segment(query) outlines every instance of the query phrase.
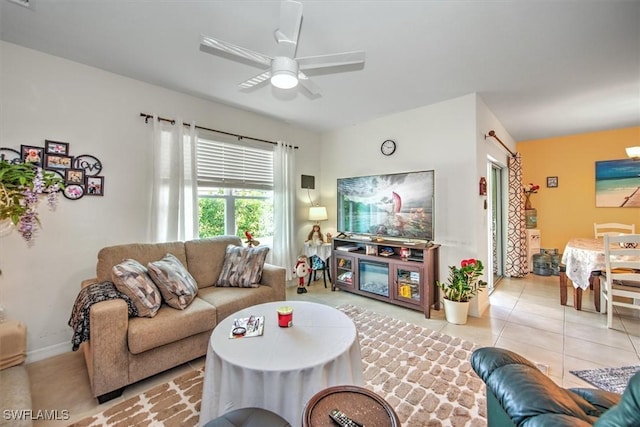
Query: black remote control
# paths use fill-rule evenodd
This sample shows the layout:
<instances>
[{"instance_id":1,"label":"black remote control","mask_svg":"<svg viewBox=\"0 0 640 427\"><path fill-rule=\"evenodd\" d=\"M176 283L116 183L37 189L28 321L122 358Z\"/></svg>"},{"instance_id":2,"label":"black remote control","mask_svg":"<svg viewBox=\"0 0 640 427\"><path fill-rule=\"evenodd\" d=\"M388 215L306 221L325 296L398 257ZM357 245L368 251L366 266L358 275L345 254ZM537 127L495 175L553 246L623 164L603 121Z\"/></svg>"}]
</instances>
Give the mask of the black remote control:
<instances>
[{"instance_id":1,"label":"black remote control","mask_svg":"<svg viewBox=\"0 0 640 427\"><path fill-rule=\"evenodd\" d=\"M365 427L365 426L347 417L344 413L337 409L333 409L329 414L332 420L336 423L341 427Z\"/></svg>"}]
</instances>

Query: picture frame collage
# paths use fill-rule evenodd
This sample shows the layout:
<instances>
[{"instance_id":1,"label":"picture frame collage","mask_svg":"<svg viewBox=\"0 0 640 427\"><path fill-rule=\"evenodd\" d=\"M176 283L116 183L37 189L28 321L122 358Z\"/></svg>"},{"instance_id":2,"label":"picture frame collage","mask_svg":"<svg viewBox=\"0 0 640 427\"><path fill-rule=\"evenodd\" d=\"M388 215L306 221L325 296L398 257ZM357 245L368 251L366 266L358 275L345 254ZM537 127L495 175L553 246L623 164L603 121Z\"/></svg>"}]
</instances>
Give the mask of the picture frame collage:
<instances>
[{"instance_id":1,"label":"picture frame collage","mask_svg":"<svg viewBox=\"0 0 640 427\"><path fill-rule=\"evenodd\" d=\"M71 200L77 200L85 196L104 196L104 178L102 174L102 163L94 156L86 154L75 156L70 155L70 143L50 140L45 140L44 146L20 145L20 160L25 163L32 163L46 170L57 173L63 179L65 186L63 193L64 197Z\"/></svg>"}]
</instances>

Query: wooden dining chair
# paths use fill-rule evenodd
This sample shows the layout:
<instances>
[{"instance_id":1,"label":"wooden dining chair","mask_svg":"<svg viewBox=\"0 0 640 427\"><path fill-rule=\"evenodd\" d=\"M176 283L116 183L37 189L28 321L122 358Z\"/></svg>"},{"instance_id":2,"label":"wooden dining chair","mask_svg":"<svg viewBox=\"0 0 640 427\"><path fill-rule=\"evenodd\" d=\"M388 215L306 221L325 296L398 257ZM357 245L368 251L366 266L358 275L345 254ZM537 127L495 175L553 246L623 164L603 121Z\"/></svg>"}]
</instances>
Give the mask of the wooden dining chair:
<instances>
[{"instance_id":1,"label":"wooden dining chair","mask_svg":"<svg viewBox=\"0 0 640 427\"><path fill-rule=\"evenodd\" d=\"M627 234L635 234L635 224L609 223L594 223L594 232L595 238L601 238L608 234L618 234L622 233Z\"/></svg>"},{"instance_id":2,"label":"wooden dining chair","mask_svg":"<svg viewBox=\"0 0 640 427\"><path fill-rule=\"evenodd\" d=\"M635 234L635 224L611 223L594 223L594 238L602 238L607 234L611 234L615 235L622 234ZM600 293L599 285L601 280L600 277L603 273L602 271L593 271L589 280L590 284L590 289L594 291L596 310L600 312L600 301L597 295Z\"/></svg>"},{"instance_id":3,"label":"wooden dining chair","mask_svg":"<svg viewBox=\"0 0 640 427\"><path fill-rule=\"evenodd\" d=\"M604 274L600 276L601 284L601 307L607 312L607 327L612 328L614 306L640 310L640 235L636 234L620 235L613 235L605 234L604 239L605 267Z\"/></svg>"}]
</instances>

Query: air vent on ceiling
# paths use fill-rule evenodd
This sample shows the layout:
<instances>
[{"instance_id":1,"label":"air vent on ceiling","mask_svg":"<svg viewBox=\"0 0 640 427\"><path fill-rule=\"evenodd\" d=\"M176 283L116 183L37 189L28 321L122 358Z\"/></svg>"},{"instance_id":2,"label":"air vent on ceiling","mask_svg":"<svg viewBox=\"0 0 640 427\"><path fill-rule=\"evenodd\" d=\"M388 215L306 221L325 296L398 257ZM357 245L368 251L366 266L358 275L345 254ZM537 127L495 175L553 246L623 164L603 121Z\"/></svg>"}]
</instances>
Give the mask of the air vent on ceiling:
<instances>
[{"instance_id":1,"label":"air vent on ceiling","mask_svg":"<svg viewBox=\"0 0 640 427\"><path fill-rule=\"evenodd\" d=\"M22 6L24 7L31 8L32 6L33 0L9 0L9 1Z\"/></svg>"}]
</instances>

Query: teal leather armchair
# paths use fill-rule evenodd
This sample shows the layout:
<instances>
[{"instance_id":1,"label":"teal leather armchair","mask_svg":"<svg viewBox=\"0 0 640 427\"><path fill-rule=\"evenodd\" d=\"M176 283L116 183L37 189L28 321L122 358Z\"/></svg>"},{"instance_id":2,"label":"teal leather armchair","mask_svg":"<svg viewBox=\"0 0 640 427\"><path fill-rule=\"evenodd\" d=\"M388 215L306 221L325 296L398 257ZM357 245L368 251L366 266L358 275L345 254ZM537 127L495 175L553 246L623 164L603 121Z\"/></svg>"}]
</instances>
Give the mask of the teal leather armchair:
<instances>
[{"instance_id":1,"label":"teal leather armchair","mask_svg":"<svg viewBox=\"0 0 640 427\"><path fill-rule=\"evenodd\" d=\"M509 350L493 347L485 347L474 350L471 360L472 368L486 384L488 427L495 427L544 427L548 426L561 427L580 427L587 426L608 427L625 427L640 426L640 372L632 377L623 395L592 388L576 388L566 389L559 386L543 373L529 360Z\"/></svg>"}]
</instances>

